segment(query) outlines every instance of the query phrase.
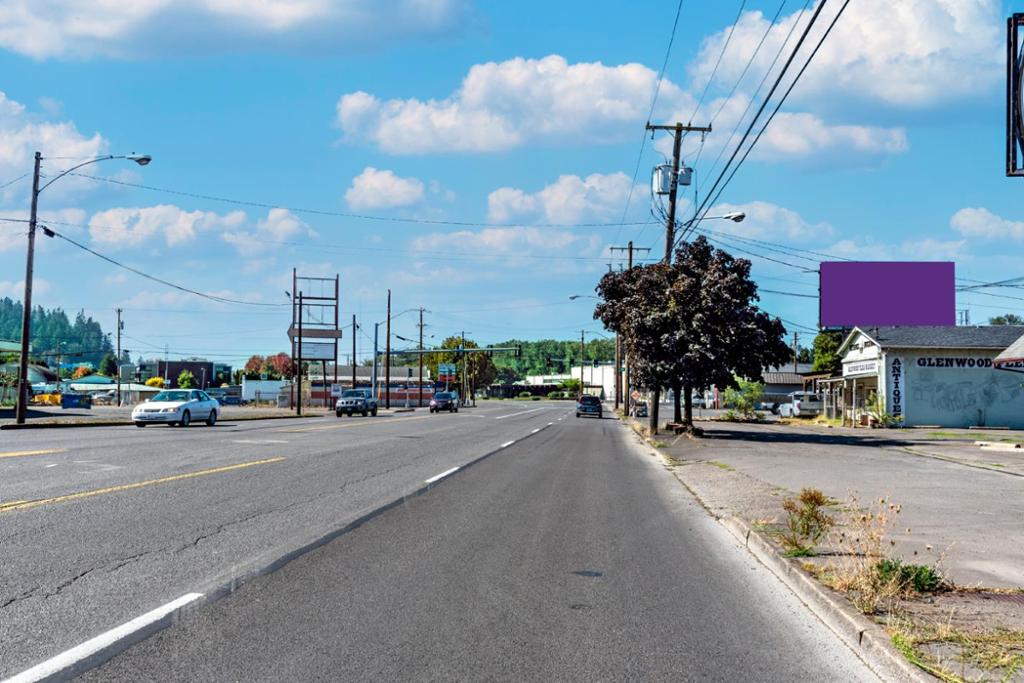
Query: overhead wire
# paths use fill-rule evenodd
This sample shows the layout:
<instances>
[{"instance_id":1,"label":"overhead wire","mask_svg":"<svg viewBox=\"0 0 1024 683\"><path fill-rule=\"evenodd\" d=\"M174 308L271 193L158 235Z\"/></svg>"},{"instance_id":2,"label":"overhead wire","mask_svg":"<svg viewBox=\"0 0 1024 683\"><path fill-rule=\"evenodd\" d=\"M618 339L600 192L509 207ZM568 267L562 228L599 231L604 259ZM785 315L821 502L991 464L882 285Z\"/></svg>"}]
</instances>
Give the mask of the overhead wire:
<instances>
[{"instance_id":1,"label":"overhead wire","mask_svg":"<svg viewBox=\"0 0 1024 683\"><path fill-rule=\"evenodd\" d=\"M735 20L730 27L729 31L720 51L715 64L692 114L689 118L691 122L699 111L721 64L723 58L731 41L733 35L741 17L746 4L746 0L741 0L739 9Z\"/></svg>"}]
</instances>

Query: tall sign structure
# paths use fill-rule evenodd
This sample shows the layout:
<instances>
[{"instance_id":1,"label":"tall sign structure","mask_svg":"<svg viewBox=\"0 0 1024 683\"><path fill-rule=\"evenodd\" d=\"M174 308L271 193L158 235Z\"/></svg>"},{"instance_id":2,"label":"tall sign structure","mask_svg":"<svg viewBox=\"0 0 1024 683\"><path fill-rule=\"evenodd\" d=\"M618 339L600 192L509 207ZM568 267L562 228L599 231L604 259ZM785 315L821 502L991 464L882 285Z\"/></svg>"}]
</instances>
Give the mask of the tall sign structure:
<instances>
[{"instance_id":1,"label":"tall sign structure","mask_svg":"<svg viewBox=\"0 0 1024 683\"><path fill-rule=\"evenodd\" d=\"M1024 23L1024 13L1016 13L1007 19L1007 73L1006 102L1006 176L1011 177L1024 177L1024 107L1022 107L1022 95L1024 95L1024 57L1021 53L1020 30Z\"/></svg>"},{"instance_id":2,"label":"tall sign structure","mask_svg":"<svg viewBox=\"0 0 1024 683\"><path fill-rule=\"evenodd\" d=\"M303 361L320 361L323 365L323 377L325 386L327 381L326 365L329 360L334 366L334 383L338 382L337 371L338 345L343 335L339 324L340 300L339 277L329 278L301 276L293 268L293 286L290 294L292 303L292 321L287 333L291 343L293 365L296 375L293 391L297 413L301 414L301 386Z\"/></svg>"}]
</instances>

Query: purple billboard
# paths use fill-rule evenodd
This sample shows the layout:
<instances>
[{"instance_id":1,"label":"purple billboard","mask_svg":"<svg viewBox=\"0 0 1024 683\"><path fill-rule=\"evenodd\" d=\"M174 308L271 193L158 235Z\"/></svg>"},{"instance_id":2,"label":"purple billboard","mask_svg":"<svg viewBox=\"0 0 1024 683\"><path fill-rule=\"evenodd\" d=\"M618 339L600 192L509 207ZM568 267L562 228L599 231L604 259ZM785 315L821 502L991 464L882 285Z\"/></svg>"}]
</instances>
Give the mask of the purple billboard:
<instances>
[{"instance_id":1,"label":"purple billboard","mask_svg":"<svg viewBox=\"0 0 1024 683\"><path fill-rule=\"evenodd\" d=\"M820 269L819 325L824 328L863 326L954 325L956 321L955 298L955 264L951 262L822 262Z\"/></svg>"}]
</instances>

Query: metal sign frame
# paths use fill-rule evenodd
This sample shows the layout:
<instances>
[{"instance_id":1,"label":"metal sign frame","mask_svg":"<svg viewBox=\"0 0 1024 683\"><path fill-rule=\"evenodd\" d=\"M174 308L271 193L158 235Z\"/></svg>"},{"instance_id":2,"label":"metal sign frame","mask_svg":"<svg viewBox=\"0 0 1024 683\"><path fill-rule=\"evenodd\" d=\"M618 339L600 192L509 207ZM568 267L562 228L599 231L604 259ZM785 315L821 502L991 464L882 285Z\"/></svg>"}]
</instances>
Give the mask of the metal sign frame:
<instances>
[{"instance_id":1,"label":"metal sign frame","mask_svg":"<svg viewBox=\"0 0 1024 683\"><path fill-rule=\"evenodd\" d=\"M1016 13L1007 18L1007 72L1006 95L1006 176L1011 177L1024 177L1024 110L1021 99L1024 94L1024 63L1020 48L1020 29L1024 24L1024 13Z\"/></svg>"}]
</instances>

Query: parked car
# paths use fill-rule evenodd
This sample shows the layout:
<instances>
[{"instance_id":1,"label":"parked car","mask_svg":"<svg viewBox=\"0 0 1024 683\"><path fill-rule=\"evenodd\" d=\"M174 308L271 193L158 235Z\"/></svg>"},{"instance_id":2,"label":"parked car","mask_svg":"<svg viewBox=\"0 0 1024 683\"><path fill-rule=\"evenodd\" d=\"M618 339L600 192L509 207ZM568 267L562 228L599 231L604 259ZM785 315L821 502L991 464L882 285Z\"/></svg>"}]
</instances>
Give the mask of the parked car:
<instances>
[{"instance_id":1,"label":"parked car","mask_svg":"<svg viewBox=\"0 0 1024 683\"><path fill-rule=\"evenodd\" d=\"M594 416L601 419L603 410L599 396L583 395L578 398L576 408L576 416L578 419L582 415Z\"/></svg>"},{"instance_id":2,"label":"parked car","mask_svg":"<svg viewBox=\"0 0 1024 683\"><path fill-rule=\"evenodd\" d=\"M438 412L445 410L449 412L458 412L458 396L452 392L438 392L431 398L429 409L431 413Z\"/></svg>"},{"instance_id":3,"label":"parked car","mask_svg":"<svg viewBox=\"0 0 1024 683\"><path fill-rule=\"evenodd\" d=\"M778 415L785 417L801 417L814 416L819 414L823 411L824 405L821 396L810 392L796 391L798 392L791 392L788 396L788 401L778 406Z\"/></svg>"},{"instance_id":4,"label":"parked car","mask_svg":"<svg viewBox=\"0 0 1024 683\"><path fill-rule=\"evenodd\" d=\"M203 420L209 426L214 426L219 415L220 407L218 402L202 391L194 389L164 390L134 408L132 412L132 420L136 426L141 428L151 423L158 423L188 427L193 420Z\"/></svg>"},{"instance_id":5,"label":"parked car","mask_svg":"<svg viewBox=\"0 0 1024 683\"><path fill-rule=\"evenodd\" d=\"M697 394L693 394L691 399L691 403L692 407L697 408L707 408L706 401L703 395Z\"/></svg>"},{"instance_id":6,"label":"parked car","mask_svg":"<svg viewBox=\"0 0 1024 683\"><path fill-rule=\"evenodd\" d=\"M342 392L341 396L337 400L335 406L335 412L337 417L344 415L352 416L353 414L358 413L365 417L368 415L376 416L378 411L378 403L371 389L350 389Z\"/></svg>"}]
</instances>

